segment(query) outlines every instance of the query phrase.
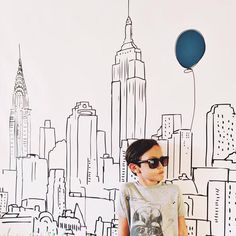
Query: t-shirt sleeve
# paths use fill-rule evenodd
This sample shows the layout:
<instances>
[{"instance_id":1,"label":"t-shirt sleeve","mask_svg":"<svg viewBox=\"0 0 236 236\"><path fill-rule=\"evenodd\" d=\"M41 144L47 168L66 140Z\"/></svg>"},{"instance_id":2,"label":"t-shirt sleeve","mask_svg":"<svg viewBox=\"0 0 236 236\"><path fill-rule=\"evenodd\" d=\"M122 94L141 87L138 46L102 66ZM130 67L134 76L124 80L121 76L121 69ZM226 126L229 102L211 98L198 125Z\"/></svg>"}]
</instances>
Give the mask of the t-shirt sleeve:
<instances>
[{"instance_id":1,"label":"t-shirt sleeve","mask_svg":"<svg viewBox=\"0 0 236 236\"><path fill-rule=\"evenodd\" d=\"M178 193L179 191L178 196L178 216L184 216L184 217L186 216L186 212L184 202L182 193L178 187Z\"/></svg>"},{"instance_id":2,"label":"t-shirt sleeve","mask_svg":"<svg viewBox=\"0 0 236 236\"><path fill-rule=\"evenodd\" d=\"M116 203L116 213L118 217L123 217L129 219L129 214L130 210L129 203L129 197L128 193L127 188L125 185L121 185L119 191Z\"/></svg>"}]
</instances>

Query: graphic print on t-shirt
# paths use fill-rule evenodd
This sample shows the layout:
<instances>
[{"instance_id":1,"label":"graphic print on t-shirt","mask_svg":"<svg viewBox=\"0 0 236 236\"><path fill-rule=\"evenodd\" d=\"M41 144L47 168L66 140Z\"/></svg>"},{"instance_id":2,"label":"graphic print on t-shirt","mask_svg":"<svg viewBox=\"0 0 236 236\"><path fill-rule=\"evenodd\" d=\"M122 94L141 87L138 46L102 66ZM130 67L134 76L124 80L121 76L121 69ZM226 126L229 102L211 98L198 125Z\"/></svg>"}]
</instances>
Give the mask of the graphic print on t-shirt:
<instances>
[{"instance_id":1,"label":"graphic print on t-shirt","mask_svg":"<svg viewBox=\"0 0 236 236\"><path fill-rule=\"evenodd\" d=\"M163 236L162 227L162 215L159 209L154 207L149 206L145 206L138 209L134 212L133 218L133 222L131 230L131 236Z\"/></svg>"}]
</instances>

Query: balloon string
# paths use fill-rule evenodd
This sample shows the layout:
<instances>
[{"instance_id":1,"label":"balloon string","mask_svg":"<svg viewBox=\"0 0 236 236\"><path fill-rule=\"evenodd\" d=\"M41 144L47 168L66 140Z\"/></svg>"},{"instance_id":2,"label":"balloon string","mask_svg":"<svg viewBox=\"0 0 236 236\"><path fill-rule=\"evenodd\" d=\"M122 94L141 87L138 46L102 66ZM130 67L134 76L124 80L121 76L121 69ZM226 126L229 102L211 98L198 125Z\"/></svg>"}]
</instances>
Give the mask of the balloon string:
<instances>
[{"instance_id":1,"label":"balloon string","mask_svg":"<svg viewBox=\"0 0 236 236\"><path fill-rule=\"evenodd\" d=\"M189 69L184 70L184 73L192 73L193 79L193 91L194 95L193 108L192 120L191 121L190 132L192 129L193 123L195 115L196 103L196 90L195 79L195 75L193 70L191 69L193 68L189 68Z\"/></svg>"}]
</instances>

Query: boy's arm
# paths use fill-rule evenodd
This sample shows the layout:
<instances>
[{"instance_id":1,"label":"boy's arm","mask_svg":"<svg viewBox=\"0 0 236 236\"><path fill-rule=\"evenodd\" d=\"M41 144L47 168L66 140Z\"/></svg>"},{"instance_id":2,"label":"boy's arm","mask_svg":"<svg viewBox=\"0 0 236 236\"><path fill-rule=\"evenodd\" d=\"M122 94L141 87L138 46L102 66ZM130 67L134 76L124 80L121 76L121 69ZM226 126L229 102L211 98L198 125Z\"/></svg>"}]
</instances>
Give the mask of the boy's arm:
<instances>
[{"instance_id":1,"label":"boy's arm","mask_svg":"<svg viewBox=\"0 0 236 236\"><path fill-rule=\"evenodd\" d=\"M128 222L127 218L121 217L119 217L118 228L118 236L129 236L129 229Z\"/></svg>"},{"instance_id":2,"label":"boy's arm","mask_svg":"<svg viewBox=\"0 0 236 236\"><path fill-rule=\"evenodd\" d=\"M178 236L188 236L187 228L186 225L184 216L179 216L178 219Z\"/></svg>"}]
</instances>

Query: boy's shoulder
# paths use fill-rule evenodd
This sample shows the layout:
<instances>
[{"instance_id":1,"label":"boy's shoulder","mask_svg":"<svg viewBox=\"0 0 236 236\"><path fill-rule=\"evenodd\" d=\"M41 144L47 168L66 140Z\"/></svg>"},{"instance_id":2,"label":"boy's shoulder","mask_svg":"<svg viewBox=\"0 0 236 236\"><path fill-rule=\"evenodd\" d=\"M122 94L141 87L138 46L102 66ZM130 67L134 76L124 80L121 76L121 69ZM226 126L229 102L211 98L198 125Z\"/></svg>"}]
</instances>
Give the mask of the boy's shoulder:
<instances>
[{"instance_id":1,"label":"boy's shoulder","mask_svg":"<svg viewBox=\"0 0 236 236\"><path fill-rule=\"evenodd\" d=\"M127 182L123 183L120 183L120 185L119 189L120 193L124 194L125 195L131 195L135 192L137 191L137 187L136 182Z\"/></svg>"},{"instance_id":2,"label":"boy's shoulder","mask_svg":"<svg viewBox=\"0 0 236 236\"><path fill-rule=\"evenodd\" d=\"M180 193L180 189L178 185L170 183L167 183L163 182L162 186L166 187L168 190L175 192Z\"/></svg>"},{"instance_id":3,"label":"boy's shoulder","mask_svg":"<svg viewBox=\"0 0 236 236\"><path fill-rule=\"evenodd\" d=\"M124 191L128 189L133 188L135 183L133 182L127 182L123 183L120 183L120 188L119 186L120 191Z\"/></svg>"}]
</instances>

